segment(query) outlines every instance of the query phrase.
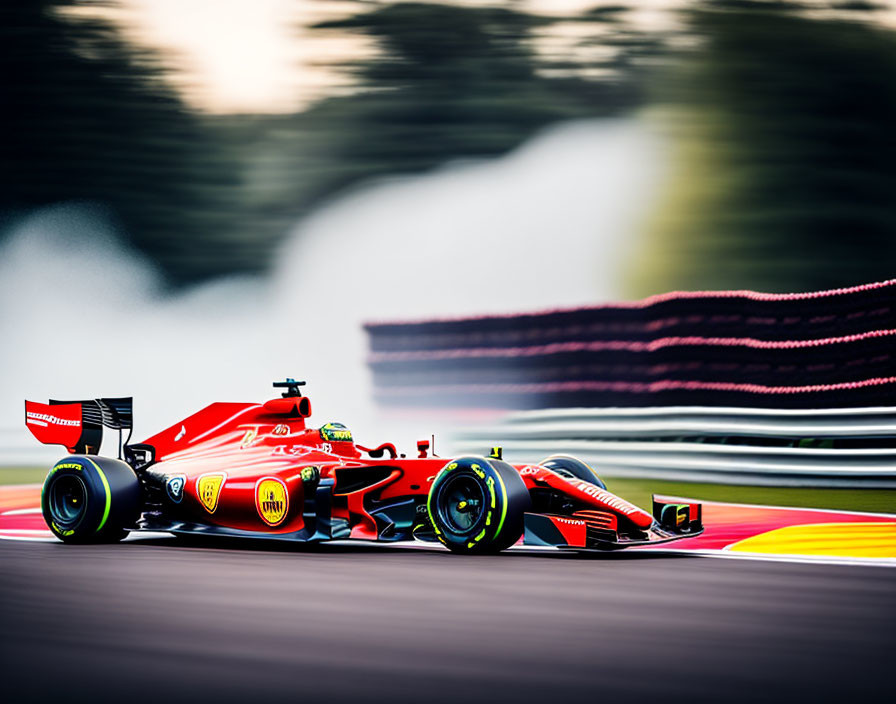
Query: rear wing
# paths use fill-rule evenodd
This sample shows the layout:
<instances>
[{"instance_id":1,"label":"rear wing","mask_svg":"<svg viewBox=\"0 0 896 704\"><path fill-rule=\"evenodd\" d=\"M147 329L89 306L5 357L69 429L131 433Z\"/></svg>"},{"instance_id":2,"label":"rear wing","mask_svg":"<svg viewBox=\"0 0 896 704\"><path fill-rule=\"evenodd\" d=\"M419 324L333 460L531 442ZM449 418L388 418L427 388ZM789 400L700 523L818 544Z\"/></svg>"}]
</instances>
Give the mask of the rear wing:
<instances>
[{"instance_id":1,"label":"rear wing","mask_svg":"<svg viewBox=\"0 0 896 704\"><path fill-rule=\"evenodd\" d=\"M25 425L41 443L63 445L73 454L98 454L101 445L104 427L119 431L119 458L125 443L123 432L127 429L129 441L133 425L133 397L69 401L50 400L48 404L25 400Z\"/></svg>"}]
</instances>

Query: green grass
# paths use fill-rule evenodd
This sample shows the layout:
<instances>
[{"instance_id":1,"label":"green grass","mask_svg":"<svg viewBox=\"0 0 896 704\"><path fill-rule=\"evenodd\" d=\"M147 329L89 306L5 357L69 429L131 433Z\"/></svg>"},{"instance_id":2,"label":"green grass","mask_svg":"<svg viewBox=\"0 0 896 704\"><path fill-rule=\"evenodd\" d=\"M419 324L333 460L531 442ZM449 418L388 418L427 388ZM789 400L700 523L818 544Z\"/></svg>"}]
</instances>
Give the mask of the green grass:
<instances>
[{"instance_id":1,"label":"green grass","mask_svg":"<svg viewBox=\"0 0 896 704\"><path fill-rule=\"evenodd\" d=\"M42 483L47 475L48 467L0 467L0 485Z\"/></svg>"},{"instance_id":2,"label":"green grass","mask_svg":"<svg viewBox=\"0 0 896 704\"><path fill-rule=\"evenodd\" d=\"M850 510L859 511L896 513L896 489L844 489L822 488L767 487L665 481L660 480L607 477L606 482L610 490L633 503L650 510L652 493L686 497L711 501Z\"/></svg>"}]
</instances>

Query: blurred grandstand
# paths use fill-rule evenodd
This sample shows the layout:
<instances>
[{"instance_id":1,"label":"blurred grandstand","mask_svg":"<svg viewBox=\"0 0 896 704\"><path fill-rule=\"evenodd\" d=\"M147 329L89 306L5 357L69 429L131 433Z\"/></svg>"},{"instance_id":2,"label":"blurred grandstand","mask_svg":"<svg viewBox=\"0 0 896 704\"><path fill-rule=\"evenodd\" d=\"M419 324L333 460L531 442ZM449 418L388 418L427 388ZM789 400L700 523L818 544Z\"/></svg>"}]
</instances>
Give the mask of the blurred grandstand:
<instances>
[{"instance_id":1,"label":"blurred grandstand","mask_svg":"<svg viewBox=\"0 0 896 704\"><path fill-rule=\"evenodd\" d=\"M547 407L692 405L709 406L736 405L775 408L809 408L889 405L896 383L896 362L890 352L896 329L894 316L894 281L810 294L760 294L744 291L667 294L634 302L514 316L488 316L407 323L377 323L367 325L377 397L385 403L488 405L515 409Z\"/></svg>"},{"instance_id":2,"label":"blurred grandstand","mask_svg":"<svg viewBox=\"0 0 896 704\"><path fill-rule=\"evenodd\" d=\"M516 414L505 424L466 432L460 445L469 451L500 441L514 458L532 460L559 447L595 461L604 472L721 481L896 486L896 412L892 401L896 380L896 362L892 355L896 279L880 283L807 294L762 294L746 291L672 293L634 302L512 316L496 316L367 325L371 351L369 361L378 400L392 406L441 408L490 406L507 409L557 409Z\"/></svg>"}]
</instances>

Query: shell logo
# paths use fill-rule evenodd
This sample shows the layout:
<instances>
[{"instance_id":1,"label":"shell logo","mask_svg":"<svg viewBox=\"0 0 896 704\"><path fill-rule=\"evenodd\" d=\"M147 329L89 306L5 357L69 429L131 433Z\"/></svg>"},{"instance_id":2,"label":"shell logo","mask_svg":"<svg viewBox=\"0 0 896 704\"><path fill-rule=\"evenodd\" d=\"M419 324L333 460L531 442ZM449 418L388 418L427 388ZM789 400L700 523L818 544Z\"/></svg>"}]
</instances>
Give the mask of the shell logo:
<instances>
[{"instance_id":1,"label":"shell logo","mask_svg":"<svg viewBox=\"0 0 896 704\"><path fill-rule=\"evenodd\" d=\"M267 525L272 526L278 525L284 521L288 512L289 502L288 491L286 485L281 479L273 477L265 477L256 482L255 493L255 501L258 514Z\"/></svg>"}]
</instances>

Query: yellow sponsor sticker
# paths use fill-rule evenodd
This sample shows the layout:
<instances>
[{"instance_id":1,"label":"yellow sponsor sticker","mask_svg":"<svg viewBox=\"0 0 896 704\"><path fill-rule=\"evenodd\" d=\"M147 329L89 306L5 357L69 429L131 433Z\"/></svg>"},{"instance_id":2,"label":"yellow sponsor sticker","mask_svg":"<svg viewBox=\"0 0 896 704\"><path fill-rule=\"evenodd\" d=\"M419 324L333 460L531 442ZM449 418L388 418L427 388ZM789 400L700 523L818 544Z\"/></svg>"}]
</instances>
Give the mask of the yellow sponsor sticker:
<instances>
[{"instance_id":1,"label":"yellow sponsor sticker","mask_svg":"<svg viewBox=\"0 0 896 704\"><path fill-rule=\"evenodd\" d=\"M219 496L223 485L226 479L226 474L222 472L201 475L197 480L196 485L196 492L204 508L210 513L214 513L218 505Z\"/></svg>"},{"instance_id":2,"label":"yellow sponsor sticker","mask_svg":"<svg viewBox=\"0 0 896 704\"><path fill-rule=\"evenodd\" d=\"M283 522L287 515L289 503L287 486L281 479L273 477L265 477L256 482L255 500L258 513L264 522L270 526L276 526Z\"/></svg>"}]
</instances>

